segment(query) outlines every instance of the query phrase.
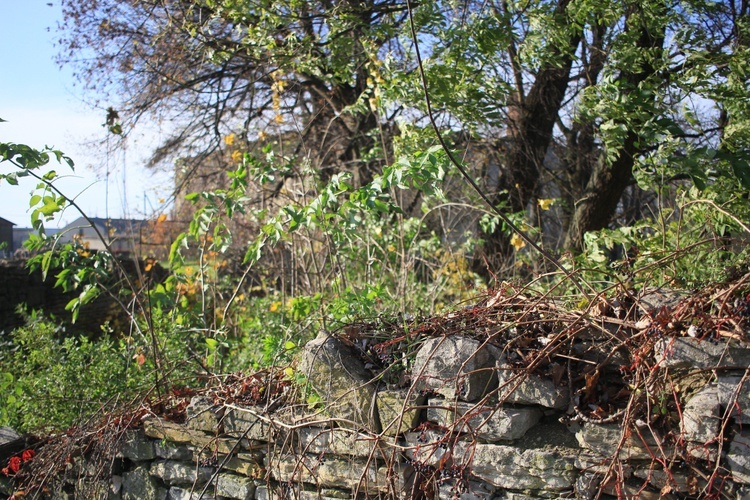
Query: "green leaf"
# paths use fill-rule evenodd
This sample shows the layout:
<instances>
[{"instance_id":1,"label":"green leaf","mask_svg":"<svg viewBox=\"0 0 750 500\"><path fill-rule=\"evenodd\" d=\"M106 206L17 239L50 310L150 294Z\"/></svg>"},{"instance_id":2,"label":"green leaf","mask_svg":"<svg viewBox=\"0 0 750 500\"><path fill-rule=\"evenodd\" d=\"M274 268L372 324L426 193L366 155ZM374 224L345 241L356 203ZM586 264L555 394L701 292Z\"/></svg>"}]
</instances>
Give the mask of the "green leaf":
<instances>
[{"instance_id":1,"label":"green leaf","mask_svg":"<svg viewBox=\"0 0 750 500\"><path fill-rule=\"evenodd\" d=\"M76 308L79 302L79 298L77 297L73 299L71 299L66 305L64 310L71 311L75 306Z\"/></svg>"},{"instance_id":2,"label":"green leaf","mask_svg":"<svg viewBox=\"0 0 750 500\"><path fill-rule=\"evenodd\" d=\"M746 189L750 189L750 162L744 160L744 159L738 158L732 162L732 167L734 174L738 179L743 187Z\"/></svg>"}]
</instances>

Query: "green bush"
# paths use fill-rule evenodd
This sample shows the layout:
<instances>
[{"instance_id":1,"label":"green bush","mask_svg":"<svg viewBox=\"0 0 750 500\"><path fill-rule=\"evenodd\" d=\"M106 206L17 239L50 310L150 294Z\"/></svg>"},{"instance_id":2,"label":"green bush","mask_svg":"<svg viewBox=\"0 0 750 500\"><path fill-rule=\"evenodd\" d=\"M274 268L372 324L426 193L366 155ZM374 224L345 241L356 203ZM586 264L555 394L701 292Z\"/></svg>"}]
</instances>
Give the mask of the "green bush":
<instances>
[{"instance_id":1,"label":"green bush","mask_svg":"<svg viewBox=\"0 0 750 500\"><path fill-rule=\"evenodd\" d=\"M97 411L104 406L129 397L146 384L146 372L127 354L131 351L124 345L106 336L94 341L82 336L71 334L40 314L30 313L26 325L3 335L0 354L0 426L10 426L22 432L47 432L64 429Z\"/></svg>"}]
</instances>

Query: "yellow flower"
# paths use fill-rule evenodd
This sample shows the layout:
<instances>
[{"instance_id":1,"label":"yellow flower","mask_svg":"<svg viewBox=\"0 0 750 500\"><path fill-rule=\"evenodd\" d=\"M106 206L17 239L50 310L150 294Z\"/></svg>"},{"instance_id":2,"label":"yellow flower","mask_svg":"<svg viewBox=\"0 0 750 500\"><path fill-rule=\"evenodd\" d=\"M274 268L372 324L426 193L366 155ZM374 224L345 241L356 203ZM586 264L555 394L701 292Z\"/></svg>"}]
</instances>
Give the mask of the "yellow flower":
<instances>
[{"instance_id":1,"label":"yellow flower","mask_svg":"<svg viewBox=\"0 0 750 500\"><path fill-rule=\"evenodd\" d=\"M283 124L284 123L284 119L282 115L280 114L276 114L276 115L274 118L275 123L279 124Z\"/></svg>"},{"instance_id":2,"label":"yellow flower","mask_svg":"<svg viewBox=\"0 0 750 500\"><path fill-rule=\"evenodd\" d=\"M227 146L230 146L234 144L236 138L236 134L232 133L224 137L224 141Z\"/></svg>"},{"instance_id":3,"label":"yellow flower","mask_svg":"<svg viewBox=\"0 0 750 500\"><path fill-rule=\"evenodd\" d=\"M242 160L243 154L240 150L236 150L234 151L233 151L231 156L232 160L236 163L238 163Z\"/></svg>"},{"instance_id":4,"label":"yellow flower","mask_svg":"<svg viewBox=\"0 0 750 500\"><path fill-rule=\"evenodd\" d=\"M277 312L280 309L281 303L280 301L276 301L270 304L269 311L273 313Z\"/></svg>"},{"instance_id":5,"label":"yellow flower","mask_svg":"<svg viewBox=\"0 0 750 500\"><path fill-rule=\"evenodd\" d=\"M373 96L368 99L369 104L371 111L376 112L378 108L379 103L379 99L378 98Z\"/></svg>"},{"instance_id":6,"label":"yellow flower","mask_svg":"<svg viewBox=\"0 0 750 500\"><path fill-rule=\"evenodd\" d=\"M553 199L538 199L537 201L540 208L545 211L550 209L550 207L554 204L555 200Z\"/></svg>"},{"instance_id":7,"label":"yellow flower","mask_svg":"<svg viewBox=\"0 0 750 500\"><path fill-rule=\"evenodd\" d=\"M526 246L525 242L518 234L514 233L510 241L511 244L516 250L517 251Z\"/></svg>"}]
</instances>

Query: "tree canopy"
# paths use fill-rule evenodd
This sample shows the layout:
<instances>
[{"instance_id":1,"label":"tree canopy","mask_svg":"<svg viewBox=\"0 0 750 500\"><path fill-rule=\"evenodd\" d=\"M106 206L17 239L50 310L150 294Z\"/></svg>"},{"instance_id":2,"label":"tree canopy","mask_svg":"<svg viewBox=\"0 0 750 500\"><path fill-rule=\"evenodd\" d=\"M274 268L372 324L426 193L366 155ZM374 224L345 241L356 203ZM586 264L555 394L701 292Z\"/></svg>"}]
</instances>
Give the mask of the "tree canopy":
<instances>
[{"instance_id":1,"label":"tree canopy","mask_svg":"<svg viewBox=\"0 0 750 500\"><path fill-rule=\"evenodd\" d=\"M454 151L461 155L491 201L509 214L521 214L538 239L554 249L584 250L586 232L630 225L660 209L654 205L673 185L691 183L700 190L730 186L733 194L750 189L749 58L750 27L747 1L580 0L386 1L104 0L86 3L65 0L60 62L74 64L86 85L105 93L122 116L125 134L145 117L168 121L174 135L154 153L153 162L182 158L191 173L222 149L268 158L258 150L273 139L290 161L270 191L278 195L287 179L314 176L316 193L339 172L352 176L354 187L368 185L401 157L425 150L437 142L427 123L433 119ZM495 225L483 238L484 265L494 274L517 248L507 230ZM440 181L454 203L478 204L447 167L448 175ZM425 89L420 81L414 43L424 52ZM407 215L417 202L398 196L393 200ZM433 116L426 115L425 92L432 101ZM231 171L241 156L236 154L223 168ZM546 210L543 201L555 199L554 209Z\"/></svg>"}]
</instances>

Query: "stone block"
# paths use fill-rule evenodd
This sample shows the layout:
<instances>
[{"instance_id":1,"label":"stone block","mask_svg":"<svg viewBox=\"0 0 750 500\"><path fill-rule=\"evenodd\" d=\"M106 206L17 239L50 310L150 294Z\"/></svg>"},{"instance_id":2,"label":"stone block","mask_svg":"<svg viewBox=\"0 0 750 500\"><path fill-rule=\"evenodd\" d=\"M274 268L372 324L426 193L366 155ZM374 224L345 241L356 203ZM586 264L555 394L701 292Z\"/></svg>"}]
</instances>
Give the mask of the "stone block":
<instances>
[{"instance_id":1,"label":"stone block","mask_svg":"<svg viewBox=\"0 0 750 500\"><path fill-rule=\"evenodd\" d=\"M324 457L316 455L292 455L286 454L270 457L267 461L268 470L272 478L279 482L295 484L300 482L324 488L341 488L349 490L358 490L367 494L374 494L388 490L390 481L387 467L379 467L377 459L367 460L353 458L349 460L337 457Z\"/></svg>"},{"instance_id":2,"label":"stone block","mask_svg":"<svg viewBox=\"0 0 750 500\"><path fill-rule=\"evenodd\" d=\"M715 459L716 448L715 444L724 419L729 418L740 424L750 424L750 395L748 391L750 381L742 381L742 377L730 376L718 377L717 382L708 384L698 391L684 406L682 412L683 418L681 423L684 436L691 446L690 451L693 456L703 459Z\"/></svg>"},{"instance_id":3,"label":"stone block","mask_svg":"<svg viewBox=\"0 0 750 500\"><path fill-rule=\"evenodd\" d=\"M255 495L256 500L281 500L287 498L293 498L297 500L343 500L352 498L351 492L332 489L311 490L299 489L295 489L292 491L288 491L286 495L281 495L277 492L273 491L269 491L268 486L264 484L257 487Z\"/></svg>"},{"instance_id":4,"label":"stone block","mask_svg":"<svg viewBox=\"0 0 750 500\"><path fill-rule=\"evenodd\" d=\"M200 430L211 433L221 433L221 419L223 412L223 406L218 406L214 404L212 400L205 396L194 396L190 402L186 409L187 419L187 427L190 429Z\"/></svg>"},{"instance_id":5,"label":"stone block","mask_svg":"<svg viewBox=\"0 0 750 500\"><path fill-rule=\"evenodd\" d=\"M621 426L617 424L601 424L585 423L575 430L575 436L580 446L597 454L604 458L610 458L620 446L624 432ZM659 447L647 429L643 430L640 437L636 432L630 432L622 444L619 455L620 459L628 460L633 459L651 459L651 454L649 450L658 450Z\"/></svg>"},{"instance_id":6,"label":"stone block","mask_svg":"<svg viewBox=\"0 0 750 500\"><path fill-rule=\"evenodd\" d=\"M264 475L263 460L264 454L260 453L240 453L226 460L226 456L219 457L218 462L223 469L237 473L252 478L262 478Z\"/></svg>"},{"instance_id":7,"label":"stone block","mask_svg":"<svg viewBox=\"0 0 750 500\"><path fill-rule=\"evenodd\" d=\"M644 312L648 313L657 312L663 308L673 308L683 299L689 294L684 291L663 287L644 287L638 295L638 307Z\"/></svg>"},{"instance_id":8,"label":"stone block","mask_svg":"<svg viewBox=\"0 0 750 500\"><path fill-rule=\"evenodd\" d=\"M165 500L167 496L167 489L161 485L159 481L150 475L147 467L143 466L139 466L132 470L123 474L122 479L122 500Z\"/></svg>"},{"instance_id":9,"label":"stone block","mask_svg":"<svg viewBox=\"0 0 750 500\"><path fill-rule=\"evenodd\" d=\"M577 474L575 463L577 451L569 448L529 448L496 444L473 443L467 438L457 438L437 430L429 430L419 433L409 433L405 435L407 458L436 468L440 464L467 467L476 481L489 483L496 488L523 490L547 490L558 491L571 488Z\"/></svg>"},{"instance_id":10,"label":"stone block","mask_svg":"<svg viewBox=\"0 0 750 500\"><path fill-rule=\"evenodd\" d=\"M242 500L249 500L254 498L256 487L255 482L249 478L233 474L223 473L218 476L216 487L216 494L228 498Z\"/></svg>"},{"instance_id":11,"label":"stone block","mask_svg":"<svg viewBox=\"0 0 750 500\"><path fill-rule=\"evenodd\" d=\"M737 432L731 441L726 458L727 463L732 474L734 481L745 484L750 484L750 433L743 433Z\"/></svg>"},{"instance_id":12,"label":"stone block","mask_svg":"<svg viewBox=\"0 0 750 500\"><path fill-rule=\"evenodd\" d=\"M536 449L522 449L517 447L493 444L459 444L458 449L454 450L454 457L473 457L471 471L473 476L492 485L497 488L521 490L537 490L556 491L567 490L572 488L578 473L574 466L574 455L565 455L558 450Z\"/></svg>"},{"instance_id":13,"label":"stone block","mask_svg":"<svg viewBox=\"0 0 750 500\"><path fill-rule=\"evenodd\" d=\"M374 448L378 447L376 454L381 457L389 455L386 441L378 440L373 436L347 429L338 428L334 429L324 429L313 427L304 427L297 430L298 442L298 449L301 453L316 454L328 454L344 456L352 456L366 458L372 455Z\"/></svg>"},{"instance_id":14,"label":"stone block","mask_svg":"<svg viewBox=\"0 0 750 500\"><path fill-rule=\"evenodd\" d=\"M278 491L271 489L270 491L266 484L261 484L256 487L255 496L256 500L282 500L286 498L293 498L297 500L337 500L352 499L352 492L346 491L333 489L323 488L319 490L308 490L299 488L300 485L294 485L291 491L287 490L285 494L281 495Z\"/></svg>"},{"instance_id":15,"label":"stone block","mask_svg":"<svg viewBox=\"0 0 750 500\"><path fill-rule=\"evenodd\" d=\"M662 367L692 369L704 369L718 367L738 367L743 369L750 365L750 349L733 340L717 342L686 337L679 337L675 338L662 338L655 343L654 350L656 360Z\"/></svg>"},{"instance_id":16,"label":"stone block","mask_svg":"<svg viewBox=\"0 0 750 500\"><path fill-rule=\"evenodd\" d=\"M182 488L173 486L168 491L167 500L209 500L215 498L213 487L208 489L205 494L201 495L203 488L196 488L191 490L190 488Z\"/></svg>"},{"instance_id":17,"label":"stone block","mask_svg":"<svg viewBox=\"0 0 750 500\"><path fill-rule=\"evenodd\" d=\"M281 500L282 496L272 489L270 489L266 484L256 485L255 498L257 500Z\"/></svg>"},{"instance_id":18,"label":"stone block","mask_svg":"<svg viewBox=\"0 0 750 500\"><path fill-rule=\"evenodd\" d=\"M500 358L497 365L499 390L498 397L502 402L524 405L537 405L558 410L567 409L569 402L569 392L567 387L556 386L553 380L534 374L527 374L513 369L510 365L506 364L504 359Z\"/></svg>"},{"instance_id":19,"label":"stone block","mask_svg":"<svg viewBox=\"0 0 750 500\"><path fill-rule=\"evenodd\" d=\"M208 467L196 467L195 464L166 460L161 460L152 463L149 471L152 476L157 477L168 485L183 486L205 484L212 476L215 469Z\"/></svg>"},{"instance_id":20,"label":"stone block","mask_svg":"<svg viewBox=\"0 0 750 500\"><path fill-rule=\"evenodd\" d=\"M218 438L201 431L188 429L184 426L158 418L153 418L144 421L144 431L147 436L157 439L168 441L175 443L186 444L194 446L197 450L202 451L208 450L226 454L234 452L240 449L250 449L250 444L247 439L231 438Z\"/></svg>"},{"instance_id":21,"label":"stone block","mask_svg":"<svg viewBox=\"0 0 750 500\"><path fill-rule=\"evenodd\" d=\"M380 390L377 394L377 407L383 434L387 436L396 436L417 426L421 421L421 416L424 412L423 406L426 404L426 397L417 390Z\"/></svg>"},{"instance_id":22,"label":"stone block","mask_svg":"<svg viewBox=\"0 0 750 500\"><path fill-rule=\"evenodd\" d=\"M156 456L154 442L145 435L142 429L127 431L124 436L121 448L121 454L125 457L133 461L144 461L153 460Z\"/></svg>"},{"instance_id":23,"label":"stone block","mask_svg":"<svg viewBox=\"0 0 750 500\"><path fill-rule=\"evenodd\" d=\"M188 461L192 460L194 451L193 447L183 444L178 444L167 441L156 441L154 444L155 452L157 457L170 460L184 461Z\"/></svg>"},{"instance_id":24,"label":"stone block","mask_svg":"<svg viewBox=\"0 0 750 500\"><path fill-rule=\"evenodd\" d=\"M244 411L241 409L225 409L224 428L226 434L236 437L243 437L252 441L263 441L265 442L274 440L274 430L270 423L265 419L257 415L252 411Z\"/></svg>"},{"instance_id":25,"label":"stone block","mask_svg":"<svg viewBox=\"0 0 750 500\"><path fill-rule=\"evenodd\" d=\"M338 418L338 425L353 428L363 428L373 432L380 432L377 413L375 384L372 380L372 374L365 368L364 363L353 349L338 339L324 332L304 347L299 357L298 371L306 377L308 388L318 395L327 413Z\"/></svg>"},{"instance_id":26,"label":"stone block","mask_svg":"<svg viewBox=\"0 0 750 500\"><path fill-rule=\"evenodd\" d=\"M690 474L693 476L689 479L687 474L679 471L673 470L667 473L662 469L657 469L637 469L633 471L633 476L649 482L657 490L685 495L689 494L691 490L700 490L706 485L706 481L702 478L698 477L694 474Z\"/></svg>"},{"instance_id":27,"label":"stone block","mask_svg":"<svg viewBox=\"0 0 750 500\"><path fill-rule=\"evenodd\" d=\"M542 411L535 407L479 407L470 403L458 402L450 403L437 399L431 399L427 412L428 420L444 427L450 427L456 432L476 433L477 437L486 441L512 441L520 438L542 418Z\"/></svg>"},{"instance_id":28,"label":"stone block","mask_svg":"<svg viewBox=\"0 0 750 500\"><path fill-rule=\"evenodd\" d=\"M456 399L469 402L476 401L496 388L495 360L494 351L490 346L485 346L476 339L455 335L426 340L416 355L412 372L414 383L413 391L433 391L442 395L447 399Z\"/></svg>"}]
</instances>

